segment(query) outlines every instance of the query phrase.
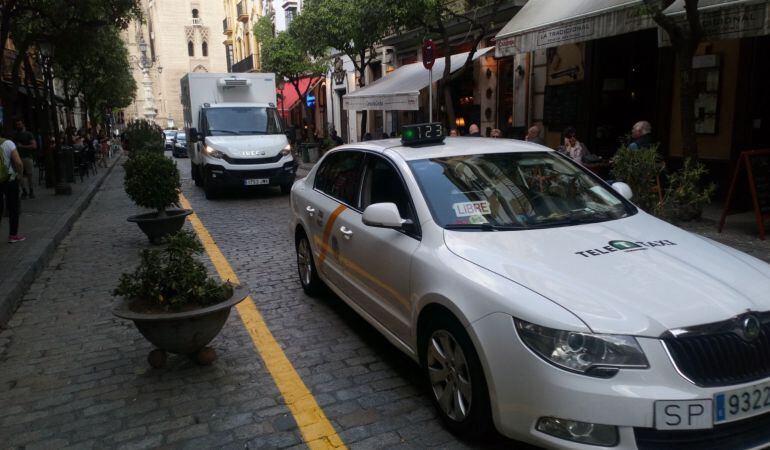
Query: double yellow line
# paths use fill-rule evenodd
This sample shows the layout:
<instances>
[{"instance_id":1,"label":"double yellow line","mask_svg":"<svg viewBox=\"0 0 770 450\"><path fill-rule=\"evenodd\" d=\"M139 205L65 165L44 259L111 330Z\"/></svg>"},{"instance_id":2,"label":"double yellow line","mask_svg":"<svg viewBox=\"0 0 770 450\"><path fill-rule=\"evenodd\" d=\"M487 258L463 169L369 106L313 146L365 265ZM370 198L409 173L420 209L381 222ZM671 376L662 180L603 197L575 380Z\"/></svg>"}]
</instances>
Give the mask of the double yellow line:
<instances>
[{"instance_id":1,"label":"double yellow line","mask_svg":"<svg viewBox=\"0 0 770 450\"><path fill-rule=\"evenodd\" d=\"M260 355L283 397L297 424L307 446L312 449L347 449L330 422L270 331L250 295L247 299L237 305L239 315L253 342L255 348ZM195 213L187 216L222 280L228 280L234 283L240 283L237 276L209 233ZM180 193L180 201L183 207L191 209L189 201Z\"/></svg>"}]
</instances>

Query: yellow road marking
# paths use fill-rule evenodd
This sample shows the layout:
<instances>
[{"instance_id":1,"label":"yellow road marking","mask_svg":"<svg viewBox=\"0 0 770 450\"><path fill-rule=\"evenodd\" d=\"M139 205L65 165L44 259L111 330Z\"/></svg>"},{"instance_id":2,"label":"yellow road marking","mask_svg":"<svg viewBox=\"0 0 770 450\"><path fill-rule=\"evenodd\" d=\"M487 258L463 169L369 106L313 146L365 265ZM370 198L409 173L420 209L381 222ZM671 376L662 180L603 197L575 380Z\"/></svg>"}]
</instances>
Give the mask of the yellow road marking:
<instances>
[{"instance_id":1,"label":"yellow road marking","mask_svg":"<svg viewBox=\"0 0 770 450\"><path fill-rule=\"evenodd\" d=\"M247 299L237 305L238 313L254 344L287 404L308 447L312 449L343 449L347 448L305 384L292 365L270 331L250 295ZM204 246L221 279L239 283L237 276L209 233L196 214L191 214L188 218ZM180 193L180 202L183 208L192 209L189 201Z\"/></svg>"}]
</instances>

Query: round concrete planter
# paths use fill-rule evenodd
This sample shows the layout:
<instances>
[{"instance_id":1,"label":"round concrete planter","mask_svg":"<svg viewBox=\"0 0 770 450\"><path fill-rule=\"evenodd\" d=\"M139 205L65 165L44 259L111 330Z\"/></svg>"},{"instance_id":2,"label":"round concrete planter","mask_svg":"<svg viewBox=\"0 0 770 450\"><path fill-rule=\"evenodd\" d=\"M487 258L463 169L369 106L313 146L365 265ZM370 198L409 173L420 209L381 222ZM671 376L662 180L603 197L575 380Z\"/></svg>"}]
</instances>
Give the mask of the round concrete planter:
<instances>
[{"instance_id":1,"label":"round concrete planter","mask_svg":"<svg viewBox=\"0 0 770 450\"><path fill-rule=\"evenodd\" d=\"M191 311L162 313L140 313L129 310L130 301L123 299L119 306L112 312L115 316L133 321L140 333L151 343L163 351L194 356L203 350L206 346L222 329L230 313L231 308L246 298L250 294L245 286L234 286L232 295L229 299L219 303ZM160 364L155 365L150 354L150 363L155 367L162 366L165 361L165 353ZM199 362L206 363L213 361L201 361L199 356Z\"/></svg>"},{"instance_id":2,"label":"round concrete planter","mask_svg":"<svg viewBox=\"0 0 770 450\"><path fill-rule=\"evenodd\" d=\"M159 216L157 212L142 214L129 217L127 221L137 223L140 228L147 236L152 244L156 244L160 242L163 237L170 235L181 229L184 223L186 216L191 215L193 211L189 209L175 209L171 210L167 210L165 216Z\"/></svg>"}]
</instances>

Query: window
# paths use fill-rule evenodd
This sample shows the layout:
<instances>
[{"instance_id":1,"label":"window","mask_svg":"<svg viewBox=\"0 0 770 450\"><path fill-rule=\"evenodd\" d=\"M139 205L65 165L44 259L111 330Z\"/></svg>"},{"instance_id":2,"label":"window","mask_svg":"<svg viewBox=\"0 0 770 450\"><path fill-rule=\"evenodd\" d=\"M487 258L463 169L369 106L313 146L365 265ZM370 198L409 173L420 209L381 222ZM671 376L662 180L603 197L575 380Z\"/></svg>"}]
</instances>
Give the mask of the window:
<instances>
[{"instance_id":1,"label":"window","mask_svg":"<svg viewBox=\"0 0 770 450\"><path fill-rule=\"evenodd\" d=\"M207 108L205 116L207 123L210 127L208 131L211 136L248 135L265 134L283 134L283 130L279 116L275 108L253 107L218 107L214 108Z\"/></svg>"},{"instance_id":2,"label":"window","mask_svg":"<svg viewBox=\"0 0 770 450\"><path fill-rule=\"evenodd\" d=\"M370 155L368 159L366 172L363 183L361 197L361 209L364 210L367 206L377 203L394 203L397 207L401 217L416 222L410 202L410 197L397 170L386 160L378 156Z\"/></svg>"},{"instance_id":3,"label":"window","mask_svg":"<svg viewBox=\"0 0 770 450\"><path fill-rule=\"evenodd\" d=\"M192 17L195 18L199 18L199 13L198 9L192 9Z\"/></svg>"},{"instance_id":4,"label":"window","mask_svg":"<svg viewBox=\"0 0 770 450\"><path fill-rule=\"evenodd\" d=\"M319 169L315 181L315 188L320 191L356 209L358 202L357 200L362 168L364 153L351 151L343 151L332 154L324 160L322 165Z\"/></svg>"},{"instance_id":5,"label":"window","mask_svg":"<svg viewBox=\"0 0 770 450\"><path fill-rule=\"evenodd\" d=\"M202 46L202 55L203 57L207 57L208 55L208 46L206 41L203 41Z\"/></svg>"},{"instance_id":6,"label":"window","mask_svg":"<svg viewBox=\"0 0 770 450\"><path fill-rule=\"evenodd\" d=\"M291 23L293 19L297 14L296 8L290 7L285 10L285 23L287 29Z\"/></svg>"},{"instance_id":7,"label":"window","mask_svg":"<svg viewBox=\"0 0 770 450\"><path fill-rule=\"evenodd\" d=\"M193 57L194 57L194 45L192 41L188 41L188 56Z\"/></svg>"},{"instance_id":8,"label":"window","mask_svg":"<svg viewBox=\"0 0 770 450\"><path fill-rule=\"evenodd\" d=\"M232 66L234 62L233 47L233 45L229 44L226 47L227 72L232 72Z\"/></svg>"}]
</instances>

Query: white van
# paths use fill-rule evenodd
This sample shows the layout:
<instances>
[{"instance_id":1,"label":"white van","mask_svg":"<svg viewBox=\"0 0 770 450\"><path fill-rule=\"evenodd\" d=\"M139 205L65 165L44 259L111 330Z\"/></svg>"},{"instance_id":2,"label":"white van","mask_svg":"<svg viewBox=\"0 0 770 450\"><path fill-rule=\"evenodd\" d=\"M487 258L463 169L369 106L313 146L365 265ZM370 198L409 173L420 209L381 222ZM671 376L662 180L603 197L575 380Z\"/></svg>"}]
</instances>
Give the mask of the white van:
<instances>
[{"instance_id":1,"label":"white van","mask_svg":"<svg viewBox=\"0 0 770 450\"><path fill-rule=\"evenodd\" d=\"M294 181L298 164L294 158L276 107L275 75L271 73L242 73L236 74L188 73L181 80L181 92L188 152L190 158L193 180L197 186L203 186L207 198L211 198L225 188L244 188L263 185L279 186L283 193L288 193Z\"/></svg>"}]
</instances>

